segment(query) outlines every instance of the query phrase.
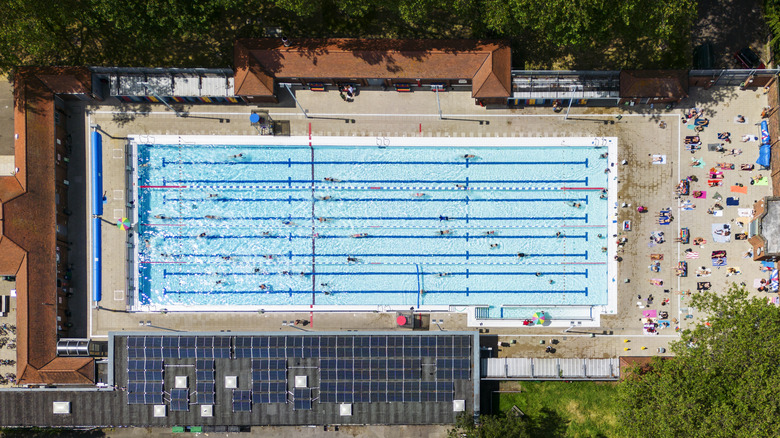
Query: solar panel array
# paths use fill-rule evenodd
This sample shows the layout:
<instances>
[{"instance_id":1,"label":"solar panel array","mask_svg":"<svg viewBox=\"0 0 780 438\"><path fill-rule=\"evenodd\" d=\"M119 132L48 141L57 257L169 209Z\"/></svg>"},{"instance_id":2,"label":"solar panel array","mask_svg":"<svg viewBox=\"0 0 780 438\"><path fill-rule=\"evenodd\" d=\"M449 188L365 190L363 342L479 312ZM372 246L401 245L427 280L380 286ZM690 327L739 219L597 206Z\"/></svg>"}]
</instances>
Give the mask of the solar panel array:
<instances>
[{"instance_id":1,"label":"solar panel array","mask_svg":"<svg viewBox=\"0 0 780 438\"><path fill-rule=\"evenodd\" d=\"M212 359L198 359L195 367L196 375L196 404L215 404L215 361Z\"/></svg>"},{"instance_id":2,"label":"solar panel array","mask_svg":"<svg viewBox=\"0 0 780 438\"><path fill-rule=\"evenodd\" d=\"M171 392L171 402L170 400L171 411L189 411L189 389L172 389Z\"/></svg>"},{"instance_id":3,"label":"solar panel array","mask_svg":"<svg viewBox=\"0 0 780 438\"><path fill-rule=\"evenodd\" d=\"M128 404L163 404L163 361L195 358L196 388L195 395L197 404L214 404L216 387L215 376L216 359L251 359L252 390L234 390L233 395L234 411L250 411L252 403L288 403L287 359L306 358L319 359L319 388L316 399L321 403L452 401L454 394L454 380L471 380L473 337L469 335L425 335L419 336L385 335L216 336L128 336L127 341L128 369ZM293 390L293 404L308 398L310 404L313 397L296 397Z\"/></svg>"},{"instance_id":4,"label":"solar panel array","mask_svg":"<svg viewBox=\"0 0 780 438\"><path fill-rule=\"evenodd\" d=\"M287 359L252 359L252 399L253 403L287 403Z\"/></svg>"},{"instance_id":5,"label":"solar panel array","mask_svg":"<svg viewBox=\"0 0 780 438\"><path fill-rule=\"evenodd\" d=\"M128 378L127 393L128 391L128 404L159 404L163 403L163 361L154 359L150 360L140 359L129 359L127 372Z\"/></svg>"},{"instance_id":6,"label":"solar panel array","mask_svg":"<svg viewBox=\"0 0 780 438\"><path fill-rule=\"evenodd\" d=\"M453 401L454 396L454 385L452 380L467 380L471 378L471 353L472 341L469 336L367 336L339 337L335 350L337 359L320 359L320 383L319 402L324 403ZM430 363L431 372L435 371L435 381L423 381L423 362ZM447 379L441 383L438 379Z\"/></svg>"},{"instance_id":7,"label":"solar panel array","mask_svg":"<svg viewBox=\"0 0 780 438\"><path fill-rule=\"evenodd\" d=\"M312 406L312 390L309 388L295 388L293 392L293 406L294 410L311 410Z\"/></svg>"},{"instance_id":8,"label":"solar panel array","mask_svg":"<svg viewBox=\"0 0 780 438\"><path fill-rule=\"evenodd\" d=\"M202 358L207 359L231 357L231 337L219 336L144 336L142 337L128 337L128 358L162 358L169 359Z\"/></svg>"},{"instance_id":9,"label":"solar panel array","mask_svg":"<svg viewBox=\"0 0 780 438\"><path fill-rule=\"evenodd\" d=\"M232 402L233 412L251 412L251 391L234 389L232 396Z\"/></svg>"}]
</instances>

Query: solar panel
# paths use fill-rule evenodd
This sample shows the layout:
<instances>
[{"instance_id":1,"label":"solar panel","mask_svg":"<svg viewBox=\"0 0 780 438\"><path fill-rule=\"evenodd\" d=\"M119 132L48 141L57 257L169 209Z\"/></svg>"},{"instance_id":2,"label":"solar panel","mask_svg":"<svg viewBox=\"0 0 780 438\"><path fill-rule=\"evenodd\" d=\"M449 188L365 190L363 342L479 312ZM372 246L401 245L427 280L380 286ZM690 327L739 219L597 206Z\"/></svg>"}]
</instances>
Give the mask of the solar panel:
<instances>
[{"instance_id":1,"label":"solar panel","mask_svg":"<svg viewBox=\"0 0 780 438\"><path fill-rule=\"evenodd\" d=\"M196 399L198 404L214 404L215 396L215 382L197 382L196 387L197 394Z\"/></svg>"},{"instance_id":2,"label":"solar panel","mask_svg":"<svg viewBox=\"0 0 780 438\"><path fill-rule=\"evenodd\" d=\"M251 392L247 390L240 390L234 389L232 396L232 402L233 412L251 412Z\"/></svg>"},{"instance_id":3,"label":"solar panel","mask_svg":"<svg viewBox=\"0 0 780 438\"><path fill-rule=\"evenodd\" d=\"M171 392L171 402L170 400L171 411L189 411L189 393L188 389L172 389Z\"/></svg>"},{"instance_id":4,"label":"solar panel","mask_svg":"<svg viewBox=\"0 0 780 438\"><path fill-rule=\"evenodd\" d=\"M311 388L295 388L293 391L293 396L294 410L310 410L312 406L311 401Z\"/></svg>"}]
</instances>

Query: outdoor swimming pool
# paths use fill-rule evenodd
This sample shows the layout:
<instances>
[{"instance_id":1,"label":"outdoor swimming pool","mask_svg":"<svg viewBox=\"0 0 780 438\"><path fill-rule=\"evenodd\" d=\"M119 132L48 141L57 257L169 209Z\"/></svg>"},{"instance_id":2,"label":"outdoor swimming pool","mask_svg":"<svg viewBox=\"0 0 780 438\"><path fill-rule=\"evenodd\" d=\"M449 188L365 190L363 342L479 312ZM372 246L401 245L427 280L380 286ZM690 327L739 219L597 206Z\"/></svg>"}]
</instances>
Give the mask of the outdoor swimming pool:
<instances>
[{"instance_id":1,"label":"outdoor swimming pool","mask_svg":"<svg viewBox=\"0 0 780 438\"><path fill-rule=\"evenodd\" d=\"M152 308L313 306L318 309L339 306L414 308L482 305L498 311L502 305L591 306L606 305L608 284L607 268L608 202L601 189L608 187L607 139L589 139L561 147L511 139L377 139L378 145L367 146L375 139L342 138L314 139L311 148L307 138L286 138L283 144L237 144L236 139L216 138L207 144L202 136L197 144L172 137L154 139L136 138L137 173L136 202L138 305Z\"/></svg>"}]
</instances>

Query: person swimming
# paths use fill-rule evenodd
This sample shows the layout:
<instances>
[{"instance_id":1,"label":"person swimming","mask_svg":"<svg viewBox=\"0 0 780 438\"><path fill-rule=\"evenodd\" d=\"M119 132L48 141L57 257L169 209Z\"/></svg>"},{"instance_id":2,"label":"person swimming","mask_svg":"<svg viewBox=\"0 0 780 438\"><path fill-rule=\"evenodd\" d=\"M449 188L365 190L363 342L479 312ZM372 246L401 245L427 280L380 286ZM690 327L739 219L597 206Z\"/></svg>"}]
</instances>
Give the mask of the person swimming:
<instances>
[{"instance_id":1,"label":"person swimming","mask_svg":"<svg viewBox=\"0 0 780 438\"><path fill-rule=\"evenodd\" d=\"M244 156L244 154L243 153L239 153L234 155L233 154L232 158L243 158Z\"/></svg>"},{"instance_id":2,"label":"person swimming","mask_svg":"<svg viewBox=\"0 0 780 438\"><path fill-rule=\"evenodd\" d=\"M422 197L426 196L425 193L416 193L412 196L417 197Z\"/></svg>"},{"instance_id":3,"label":"person swimming","mask_svg":"<svg viewBox=\"0 0 780 438\"><path fill-rule=\"evenodd\" d=\"M315 199L322 200L330 200L331 198L331 196L318 196L314 198L317 198Z\"/></svg>"},{"instance_id":4,"label":"person swimming","mask_svg":"<svg viewBox=\"0 0 780 438\"><path fill-rule=\"evenodd\" d=\"M318 220L319 222L323 223L327 221L328 221L328 219L324 217L319 217Z\"/></svg>"},{"instance_id":5,"label":"person swimming","mask_svg":"<svg viewBox=\"0 0 780 438\"><path fill-rule=\"evenodd\" d=\"M458 188L467 188L467 186L463 184L456 184L454 185Z\"/></svg>"},{"instance_id":6,"label":"person swimming","mask_svg":"<svg viewBox=\"0 0 780 438\"><path fill-rule=\"evenodd\" d=\"M200 234L200 235L198 236L202 238L207 236L207 233L204 232Z\"/></svg>"},{"instance_id":7,"label":"person swimming","mask_svg":"<svg viewBox=\"0 0 780 438\"><path fill-rule=\"evenodd\" d=\"M465 159L469 159L477 157L476 156L472 154L467 154L463 155L464 160Z\"/></svg>"},{"instance_id":8,"label":"person swimming","mask_svg":"<svg viewBox=\"0 0 780 438\"><path fill-rule=\"evenodd\" d=\"M366 237L369 235L366 233L359 233L351 235L353 236L351 237L355 238L361 238Z\"/></svg>"},{"instance_id":9,"label":"person swimming","mask_svg":"<svg viewBox=\"0 0 780 438\"><path fill-rule=\"evenodd\" d=\"M358 260L358 259L354 257L348 256L347 259L348 262L357 262Z\"/></svg>"},{"instance_id":10,"label":"person swimming","mask_svg":"<svg viewBox=\"0 0 780 438\"><path fill-rule=\"evenodd\" d=\"M499 246L499 244L497 243L492 243L494 244L490 244L490 248L498 248Z\"/></svg>"},{"instance_id":11,"label":"person swimming","mask_svg":"<svg viewBox=\"0 0 780 438\"><path fill-rule=\"evenodd\" d=\"M324 177L324 181L331 182L341 182L341 180L334 178L330 177L326 177L325 179Z\"/></svg>"},{"instance_id":12,"label":"person swimming","mask_svg":"<svg viewBox=\"0 0 780 438\"><path fill-rule=\"evenodd\" d=\"M449 220L449 217L448 216L444 216L440 215L439 218L440 221L445 221Z\"/></svg>"},{"instance_id":13,"label":"person swimming","mask_svg":"<svg viewBox=\"0 0 780 438\"><path fill-rule=\"evenodd\" d=\"M155 215L154 217L158 219L166 219L168 218L164 215Z\"/></svg>"},{"instance_id":14,"label":"person swimming","mask_svg":"<svg viewBox=\"0 0 780 438\"><path fill-rule=\"evenodd\" d=\"M206 215L205 218L208 219L221 219L221 217L212 215Z\"/></svg>"},{"instance_id":15,"label":"person swimming","mask_svg":"<svg viewBox=\"0 0 780 438\"><path fill-rule=\"evenodd\" d=\"M526 256L525 255L524 253L519 253L517 254L518 258L522 258Z\"/></svg>"},{"instance_id":16,"label":"person swimming","mask_svg":"<svg viewBox=\"0 0 780 438\"><path fill-rule=\"evenodd\" d=\"M440 230L439 233L440 235L444 235L452 233L450 232L452 231L448 229L446 230Z\"/></svg>"}]
</instances>

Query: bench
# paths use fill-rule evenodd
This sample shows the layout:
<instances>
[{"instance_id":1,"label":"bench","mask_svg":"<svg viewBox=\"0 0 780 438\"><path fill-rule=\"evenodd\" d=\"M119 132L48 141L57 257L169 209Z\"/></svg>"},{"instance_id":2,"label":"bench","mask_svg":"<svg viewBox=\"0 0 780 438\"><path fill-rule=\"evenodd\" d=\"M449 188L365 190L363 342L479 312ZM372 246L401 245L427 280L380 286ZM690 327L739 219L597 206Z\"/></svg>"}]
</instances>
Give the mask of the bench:
<instances>
[{"instance_id":1,"label":"bench","mask_svg":"<svg viewBox=\"0 0 780 438\"><path fill-rule=\"evenodd\" d=\"M311 91L318 91L322 92L326 91L326 85L323 83L308 83L309 87Z\"/></svg>"},{"instance_id":2,"label":"bench","mask_svg":"<svg viewBox=\"0 0 780 438\"><path fill-rule=\"evenodd\" d=\"M397 92L412 92L412 85L410 84L395 84L395 88Z\"/></svg>"}]
</instances>

